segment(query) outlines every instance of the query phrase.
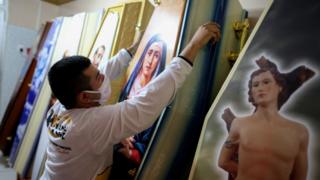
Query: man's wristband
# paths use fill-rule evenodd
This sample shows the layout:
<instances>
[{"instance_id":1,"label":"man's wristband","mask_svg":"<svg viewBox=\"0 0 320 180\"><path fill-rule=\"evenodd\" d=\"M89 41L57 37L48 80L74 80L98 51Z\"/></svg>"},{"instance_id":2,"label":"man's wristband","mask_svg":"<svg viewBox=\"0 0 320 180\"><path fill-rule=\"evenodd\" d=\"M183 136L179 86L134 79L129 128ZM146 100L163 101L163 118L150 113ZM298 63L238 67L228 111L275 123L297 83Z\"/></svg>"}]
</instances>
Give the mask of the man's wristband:
<instances>
[{"instance_id":1,"label":"man's wristband","mask_svg":"<svg viewBox=\"0 0 320 180\"><path fill-rule=\"evenodd\" d=\"M180 55L176 56L186 61L189 65L193 67L193 63L188 59L183 56Z\"/></svg>"},{"instance_id":2,"label":"man's wristband","mask_svg":"<svg viewBox=\"0 0 320 180\"><path fill-rule=\"evenodd\" d=\"M132 59L133 56L129 50L125 48L125 49L126 50Z\"/></svg>"}]
</instances>

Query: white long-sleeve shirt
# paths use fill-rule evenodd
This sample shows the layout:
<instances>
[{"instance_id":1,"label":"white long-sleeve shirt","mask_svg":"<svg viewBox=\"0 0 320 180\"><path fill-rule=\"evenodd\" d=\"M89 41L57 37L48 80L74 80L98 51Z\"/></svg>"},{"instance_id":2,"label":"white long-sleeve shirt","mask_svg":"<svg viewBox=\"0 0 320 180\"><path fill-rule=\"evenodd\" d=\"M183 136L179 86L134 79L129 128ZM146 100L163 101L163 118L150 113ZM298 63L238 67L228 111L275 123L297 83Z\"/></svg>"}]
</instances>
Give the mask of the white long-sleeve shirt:
<instances>
[{"instance_id":1,"label":"white long-sleeve shirt","mask_svg":"<svg viewBox=\"0 0 320 180\"><path fill-rule=\"evenodd\" d=\"M113 149L113 145L125 138L138 133L148 128L152 125L163 109L170 101L174 96L177 90L182 84L192 68L186 61L176 56L172 61L160 75L145 86L139 95L116 104L97 107L65 110L60 103L55 104L52 108L49 115L51 120L49 124L49 146L47 150L47 159L45 167L45 172L41 179L63 179L74 180L85 179L83 180L93 179L107 167L112 165ZM118 64L119 70L130 61L122 56L126 53L120 51L113 63ZM108 77L112 77L119 71L113 71ZM111 73L106 66L105 72Z\"/></svg>"}]
</instances>

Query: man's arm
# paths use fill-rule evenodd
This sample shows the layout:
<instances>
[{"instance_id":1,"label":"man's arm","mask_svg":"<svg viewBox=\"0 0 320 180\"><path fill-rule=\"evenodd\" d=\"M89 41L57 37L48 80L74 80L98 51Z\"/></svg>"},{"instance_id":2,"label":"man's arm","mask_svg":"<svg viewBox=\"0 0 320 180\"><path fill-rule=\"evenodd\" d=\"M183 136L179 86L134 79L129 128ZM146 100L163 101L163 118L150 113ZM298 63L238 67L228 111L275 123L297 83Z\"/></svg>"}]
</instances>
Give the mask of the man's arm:
<instances>
[{"instance_id":1,"label":"man's arm","mask_svg":"<svg viewBox=\"0 0 320 180\"><path fill-rule=\"evenodd\" d=\"M307 179L308 161L308 150L309 136L308 131L304 126L301 134L302 134L301 142L299 152L295 160L293 168L291 175L291 180L305 180Z\"/></svg>"},{"instance_id":2,"label":"man's arm","mask_svg":"<svg viewBox=\"0 0 320 180\"><path fill-rule=\"evenodd\" d=\"M183 58L176 57L166 68L163 72L144 87L138 95L115 105L96 108L100 111L95 113L99 115L95 121L97 126L109 123L112 130L112 132L108 129L103 130L102 134L96 131L95 132L97 138L104 141L108 138L115 143L118 143L122 139L138 133L150 127L175 94L177 90L183 83L189 73L191 72L192 68ZM194 37L183 51L185 56L188 60L193 62L197 52L200 48L200 46L206 44L211 38L215 38L216 36L213 32L206 30L207 28L212 29L218 29L217 25L210 23L198 29L194 36Z\"/></svg>"},{"instance_id":3,"label":"man's arm","mask_svg":"<svg viewBox=\"0 0 320 180\"><path fill-rule=\"evenodd\" d=\"M139 31L134 41L130 47L126 48L126 50L131 54L132 58L136 52L139 45L141 41L142 37L144 33L144 31Z\"/></svg>"},{"instance_id":4,"label":"man's arm","mask_svg":"<svg viewBox=\"0 0 320 180\"><path fill-rule=\"evenodd\" d=\"M190 63L193 63L198 52L211 38L212 42L212 43L216 43L220 38L220 27L217 23L211 22L204 24L199 27L196 34L192 37L192 39L182 51L180 54L180 55L190 61ZM207 36L207 34L210 34L210 36Z\"/></svg>"},{"instance_id":5,"label":"man's arm","mask_svg":"<svg viewBox=\"0 0 320 180\"><path fill-rule=\"evenodd\" d=\"M219 158L218 163L219 167L232 174L231 175L234 177L236 177L238 168L238 163L233 158L236 153L237 153L239 145L239 137L240 139L239 130L239 121L236 120L232 123L231 128L229 134L226 141L225 142L222 147Z\"/></svg>"}]
</instances>

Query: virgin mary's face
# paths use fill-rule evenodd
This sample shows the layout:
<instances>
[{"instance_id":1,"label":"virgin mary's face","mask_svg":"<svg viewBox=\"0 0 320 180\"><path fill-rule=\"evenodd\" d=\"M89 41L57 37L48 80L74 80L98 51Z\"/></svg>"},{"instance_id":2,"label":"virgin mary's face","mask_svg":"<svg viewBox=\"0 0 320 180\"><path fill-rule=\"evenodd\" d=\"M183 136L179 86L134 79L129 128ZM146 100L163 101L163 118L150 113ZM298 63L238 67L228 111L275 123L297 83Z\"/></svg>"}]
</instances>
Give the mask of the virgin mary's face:
<instances>
[{"instance_id":1,"label":"virgin mary's face","mask_svg":"<svg viewBox=\"0 0 320 180\"><path fill-rule=\"evenodd\" d=\"M142 72L145 77L150 78L151 78L152 74L155 70L162 56L162 43L156 42L149 47L145 55L142 68Z\"/></svg>"},{"instance_id":2,"label":"virgin mary's face","mask_svg":"<svg viewBox=\"0 0 320 180\"><path fill-rule=\"evenodd\" d=\"M259 106L260 105L268 104L273 103L277 104L278 100L278 96L282 88L278 85L270 71L266 71L259 74L254 77L253 76L252 85L252 93L255 104Z\"/></svg>"}]
</instances>

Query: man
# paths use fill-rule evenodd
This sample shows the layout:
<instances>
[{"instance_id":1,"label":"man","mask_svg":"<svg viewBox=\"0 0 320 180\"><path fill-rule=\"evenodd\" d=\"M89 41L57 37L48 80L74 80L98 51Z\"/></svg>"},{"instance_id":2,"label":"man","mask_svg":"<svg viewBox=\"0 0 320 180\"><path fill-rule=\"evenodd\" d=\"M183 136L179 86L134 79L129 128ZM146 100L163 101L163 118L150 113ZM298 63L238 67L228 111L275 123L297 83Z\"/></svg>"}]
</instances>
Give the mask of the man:
<instances>
[{"instance_id":1,"label":"man","mask_svg":"<svg viewBox=\"0 0 320 180\"><path fill-rule=\"evenodd\" d=\"M58 62L50 69L49 76L49 81L53 93L61 103L57 102L49 112L47 122L49 133L49 145L47 151L47 158L43 179L95 179L100 174L107 170L112 164L113 145L119 142L123 139L138 133L151 126L164 108L174 96L176 91L182 84L192 69L192 64L196 55L200 48L213 38L214 42L218 40L220 36L220 31L217 24L211 22L201 26L179 56L174 58L169 66L156 78L145 87L140 94L129 99L113 105L99 106L92 98L93 91L101 92L101 97L106 97L110 93L109 78L113 78L118 75L120 70L127 66L131 58L129 54L126 50L122 50L110 61L106 62L97 69L87 58L79 56L73 56Z\"/></svg>"}]
</instances>

